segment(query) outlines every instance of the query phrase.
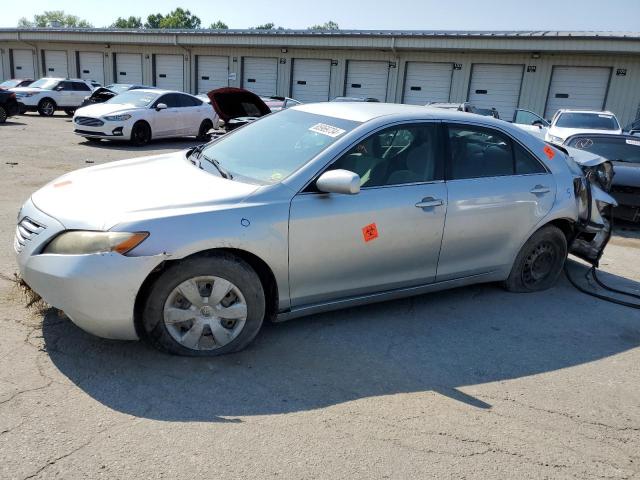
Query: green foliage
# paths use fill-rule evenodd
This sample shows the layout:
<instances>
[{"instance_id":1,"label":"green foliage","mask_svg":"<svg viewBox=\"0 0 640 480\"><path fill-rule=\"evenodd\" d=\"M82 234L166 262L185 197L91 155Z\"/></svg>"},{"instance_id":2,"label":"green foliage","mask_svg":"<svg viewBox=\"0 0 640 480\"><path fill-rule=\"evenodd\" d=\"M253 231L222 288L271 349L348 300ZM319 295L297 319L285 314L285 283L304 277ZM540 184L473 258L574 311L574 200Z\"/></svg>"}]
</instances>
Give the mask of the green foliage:
<instances>
[{"instance_id":1,"label":"green foliage","mask_svg":"<svg viewBox=\"0 0 640 480\"><path fill-rule=\"evenodd\" d=\"M339 26L336 22L330 21L328 21L323 24L315 25L308 27L309 30L330 31L333 30L339 30Z\"/></svg>"},{"instance_id":2,"label":"green foliage","mask_svg":"<svg viewBox=\"0 0 640 480\"><path fill-rule=\"evenodd\" d=\"M29 21L27 18L23 17L19 19L18 26L22 28L35 27L44 27L57 26L65 28L89 28L94 26L88 22L74 15L66 14L61 10L57 10L53 11L46 11L42 14L33 16L33 21Z\"/></svg>"},{"instance_id":3,"label":"green foliage","mask_svg":"<svg viewBox=\"0 0 640 480\"><path fill-rule=\"evenodd\" d=\"M120 17L110 26L113 28L121 28L140 29L143 27L141 17L131 16L127 18Z\"/></svg>"},{"instance_id":4,"label":"green foliage","mask_svg":"<svg viewBox=\"0 0 640 480\"><path fill-rule=\"evenodd\" d=\"M229 29L228 25L222 21L221 20L217 20L217 21L211 24L209 28L212 29L225 29L223 30Z\"/></svg>"},{"instance_id":5,"label":"green foliage","mask_svg":"<svg viewBox=\"0 0 640 480\"><path fill-rule=\"evenodd\" d=\"M268 22L270 23L267 23L254 27L254 29L259 30L269 30L274 29L275 25L273 22Z\"/></svg>"},{"instance_id":6,"label":"green foliage","mask_svg":"<svg viewBox=\"0 0 640 480\"><path fill-rule=\"evenodd\" d=\"M192 14L189 10L185 10L181 8L176 8L175 10L165 15L159 13L149 15L145 24L145 28L176 29L196 29L200 28L201 22L200 18Z\"/></svg>"}]
</instances>

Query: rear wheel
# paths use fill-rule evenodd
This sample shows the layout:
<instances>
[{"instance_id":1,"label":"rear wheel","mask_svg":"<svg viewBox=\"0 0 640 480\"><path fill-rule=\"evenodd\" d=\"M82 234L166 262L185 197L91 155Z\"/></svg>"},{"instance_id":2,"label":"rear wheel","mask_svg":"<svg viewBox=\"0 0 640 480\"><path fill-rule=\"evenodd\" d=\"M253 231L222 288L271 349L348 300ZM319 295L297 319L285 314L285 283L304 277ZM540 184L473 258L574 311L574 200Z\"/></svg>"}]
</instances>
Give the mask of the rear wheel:
<instances>
[{"instance_id":1,"label":"rear wheel","mask_svg":"<svg viewBox=\"0 0 640 480\"><path fill-rule=\"evenodd\" d=\"M3 106L0 106L0 124L3 123L5 123L8 117L8 114L6 110Z\"/></svg>"},{"instance_id":2,"label":"rear wheel","mask_svg":"<svg viewBox=\"0 0 640 480\"><path fill-rule=\"evenodd\" d=\"M148 340L158 348L173 354L192 356L214 356L241 350L253 340L262 325L265 313L264 291L258 276L250 266L240 259L228 254L219 254L212 256L187 259L170 267L159 277L149 293L143 313L142 324Z\"/></svg>"},{"instance_id":3,"label":"rear wheel","mask_svg":"<svg viewBox=\"0 0 640 480\"><path fill-rule=\"evenodd\" d=\"M48 117L53 116L57 107L55 102L51 99L46 98L40 101L38 105L38 113L42 116Z\"/></svg>"},{"instance_id":4,"label":"rear wheel","mask_svg":"<svg viewBox=\"0 0 640 480\"><path fill-rule=\"evenodd\" d=\"M196 139L199 140L206 141L210 139L210 135L208 133L213 127L211 120L207 119L205 119L201 124Z\"/></svg>"},{"instance_id":5,"label":"rear wheel","mask_svg":"<svg viewBox=\"0 0 640 480\"><path fill-rule=\"evenodd\" d=\"M134 145L139 146L143 146L149 143L151 139L152 135L150 125L143 121L139 121L133 126L131 134L131 141Z\"/></svg>"},{"instance_id":6,"label":"rear wheel","mask_svg":"<svg viewBox=\"0 0 640 480\"><path fill-rule=\"evenodd\" d=\"M562 271L567 255L567 241L563 232L555 226L548 225L535 232L523 246L517 256L509 276L505 283L506 290L516 292L531 292L544 290L552 287L556 282Z\"/></svg>"}]
</instances>

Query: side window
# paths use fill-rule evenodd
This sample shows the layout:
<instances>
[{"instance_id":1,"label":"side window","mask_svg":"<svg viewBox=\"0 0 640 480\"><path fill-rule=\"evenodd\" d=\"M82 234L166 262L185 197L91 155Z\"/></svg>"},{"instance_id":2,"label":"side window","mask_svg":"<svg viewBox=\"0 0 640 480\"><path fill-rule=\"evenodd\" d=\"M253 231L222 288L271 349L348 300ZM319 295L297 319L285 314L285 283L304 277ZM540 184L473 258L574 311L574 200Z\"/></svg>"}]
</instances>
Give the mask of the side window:
<instances>
[{"instance_id":1,"label":"side window","mask_svg":"<svg viewBox=\"0 0 640 480\"><path fill-rule=\"evenodd\" d=\"M73 90L76 91L89 91L91 90L89 86L86 83L82 82L73 82Z\"/></svg>"},{"instance_id":2,"label":"side window","mask_svg":"<svg viewBox=\"0 0 640 480\"><path fill-rule=\"evenodd\" d=\"M450 150L451 165L449 176L451 180L511 175L514 175L514 156L510 139L504 135L492 129L465 125L449 125L448 134Z\"/></svg>"},{"instance_id":3,"label":"side window","mask_svg":"<svg viewBox=\"0 0 640 480\"><path fill-rule=\"evenodd\" d=\"M524 110L516 110L514 119L513 123L527 125L531 125L535 122L545 123L541 117L532 112Z\"/></svg>"},{"instance_id":4,"label":"side window","mask_svg":"<svg viewBox=\"0 0 640 480\"><path fill-rule=\"evenodd\" d=\"M538 174L547 172L546 168L530 153L521 146L514 142L515 168L516 174L520 175L531 174Z\"/></svg>"},{"instance_id":5,"label":"side window","mask_svg":"<svg viewBox=\"0 0 640 480\"><path fill-rule=\"evenodd\" d=\"M201 101L195 98L188 95L185 95L179 94L180 104L180 106L185 107L192 107L201 105L202 103Z\"/></svg>"},{"instance_id":6,"label":"side window","mask_svg":"<svg viewBox=\"0 0 640 480\"><path fill-rule=\"evenodd\" d=\"M443 179L438 124L412 124L388 128L374 134L358 143L332 165L330 169L345 169L356 173L360 176L362 188L425 182Z\"/></svg>"},{"instance_id":7,"label":"side window","mask_svg":"<svg viewBox=\"0 0 640 480\"><path fill-rule=\"evenodd\" d=\"M72 91L73 89L72 82L64 81L62 81L58 83L58 84L54 89L54 90L61 91Z\"/></svg>"},{"instance_id":8,"label":"side window","mask_svg":"<svg viewBox=\"0 0 640 480\"><path fill-rule=\"evenodd\" d=\"M172 108L181 107L182 105L178 94L166 94L159 99L157 103L164 103L166 104L168 108Z\"/></svg>"}]
</instances>

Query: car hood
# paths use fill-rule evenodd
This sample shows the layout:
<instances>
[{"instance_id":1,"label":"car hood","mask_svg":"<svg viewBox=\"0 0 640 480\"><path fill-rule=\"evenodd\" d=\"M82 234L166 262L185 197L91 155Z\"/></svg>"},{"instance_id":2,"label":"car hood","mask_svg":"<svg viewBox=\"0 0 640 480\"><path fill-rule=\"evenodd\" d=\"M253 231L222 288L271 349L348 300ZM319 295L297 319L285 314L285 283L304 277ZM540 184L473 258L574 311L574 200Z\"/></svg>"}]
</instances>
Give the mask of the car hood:
<instances>
[{"instance_id":1,"label":"car hood","mask_svg":"<svg viewBox=\"0 0 640 480\"><path fill-rule=\"evenodd\" d=\"M52 90L47 90L35 87L30 87L26 86L28 87L17 87L11 88L8 90L18 93L18 92L31 93L40 93L46 91L50 91Z\"/></svg>"},{"instance_id":2,"label":"car hood","mask_svg":"<svg viewBox=\"0 0 640 480\"><path fill-rule=\"evenodd\" d=\"M613 161L614 170L613 185L636 187L640 188L640 164L627 162Z\"/></svg>"},{"instance_id":3,"label":"car hood","mask_svg":"<svg viewBox=\"0 0 640 480\"><path fill-rule=\"evenodd\" d=\"M83 116L98 117L120 113L125 111L128 112L145 109L145 107L136 107L130 104L102 103L96 103L81 108L76 111L76 116L81 115Z\"/></svg>"},{"instance_id":4,"label":"car hood","mask_svg":"<svg viewBox=\"0 0 640 480\"><path fill-rule=\"evenodd\" d=\"M182 214L218 208L223 205L234 205L243 200L259 187L255 185L224 179L217 174L208 172L194 165L186 156L186 151L114 162L72 172L56 179L33 194L32 200L36 207L59 221L68 229L108 230L118 223Z\"/></svg>"},{"instance_id":5,"label":"car hood","mask_svg":"<svg viewBox=\"0 0 640 480\"><path fill-rule=\"evenodd\" d=\"M213 108L218 115L220 119L226 123L233 119L245 117L252 117L257 118L271 113L270 109L259 96L245 89L230 87L226 87L210 91L207 94Z\"/></svg>"},{"instance_id":6,"label":"car hood","mask_svg":"<svg viewBox=\"0 0 640 480\"><path fill-rule=\"evenodd\" d=\"M553 127L548 130L548 134L565 139L573 135L582 133L597 134L620 134L623 132L620 130L607 130L593 129L573 128L569 128Z\"/></svg>"}]
</instances>

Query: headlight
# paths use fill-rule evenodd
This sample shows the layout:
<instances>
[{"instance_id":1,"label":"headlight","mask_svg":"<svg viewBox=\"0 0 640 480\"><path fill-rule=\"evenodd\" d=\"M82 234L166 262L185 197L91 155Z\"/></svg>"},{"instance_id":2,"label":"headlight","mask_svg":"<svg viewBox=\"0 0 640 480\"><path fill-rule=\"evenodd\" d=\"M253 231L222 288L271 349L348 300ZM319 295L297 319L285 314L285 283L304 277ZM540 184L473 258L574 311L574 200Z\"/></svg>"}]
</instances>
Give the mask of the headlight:
<instances>
[{"instance_id":1,"label":"headlight","mask_svg":"<svg viewBox=\"0 0 640 480\"><path fill-rule=\"evenodd\" d=\"M609 162L604 162L596 167L596 176L599 184L606 192L610 191L614 175L613 165Z\"/></svg>"},{"instance_id":2,"label":"headlight","mask_svg":"<svg viewBox=\"0 0 640 480\"><path fill-rule=\"evenodd\" d=\"M104 116L103 118L108 121L125 121L131 118L131 114L120 114L118 115Z\"/></svg>"},{"instance_id":3,"label":"headlight","mask_svg":"<svg viewBox=\"0 0 640 480\"><path fill-rule=\"evenodd\" d=\"M122 232L73 231L64 232L53 239L45 248L43 253L73 255L99 253L116 252L124 255L140 244L149 234L145 232L130 233Z\"/></svg>"},{"instance_id":4,"label":"headlight","mask_svg":"<svg viewBox=\"0 0 640 480\"><path fill-rule=\"evenodd\" d=\"M30 97L36 95L36 93L24 92L16 92L16 97L22 98L25 97Z\"/></svg>"},{"instance_id":5,"label":"headlight","mask_svg":"<svg viewBox=\"0 0 640 480\"><path fill-rule=\"evenodd\" d=\"M551 135L548 134L547 137L548 137L548 141L554 143L558 144L562 144L564 140L560 137L555 136Z\"/></svg>"}]
</instances>

